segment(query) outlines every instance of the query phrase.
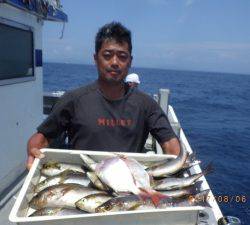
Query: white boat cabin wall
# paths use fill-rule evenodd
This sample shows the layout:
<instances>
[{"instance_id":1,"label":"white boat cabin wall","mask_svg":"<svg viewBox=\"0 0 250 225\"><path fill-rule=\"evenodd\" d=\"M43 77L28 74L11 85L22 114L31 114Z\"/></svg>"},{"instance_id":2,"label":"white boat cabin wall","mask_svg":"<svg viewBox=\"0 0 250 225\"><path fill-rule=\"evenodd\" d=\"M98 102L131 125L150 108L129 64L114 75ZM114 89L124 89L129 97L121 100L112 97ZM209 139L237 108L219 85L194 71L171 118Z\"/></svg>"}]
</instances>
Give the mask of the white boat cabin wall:
<instances>
[{"instance_id":1,"label":"white boat cabin wall","mask_svg":"<svg viewBox=\"0 0 250 225\"><path fill-rule=\"evenodd\" d=\"M4 196L13 183L25 172L26 146L28 138L33 134L36 128L43 119L43 79L42 56L42 28L44 20L67 21L67 16L53 5L47 8L47 14L40 14L41 5L37 5L39 1L7 0L0 0L0 110L0 122L1 126L0 137L0 150L1 154L0 163L0 201Z\"/></svg>"}]
</instances>

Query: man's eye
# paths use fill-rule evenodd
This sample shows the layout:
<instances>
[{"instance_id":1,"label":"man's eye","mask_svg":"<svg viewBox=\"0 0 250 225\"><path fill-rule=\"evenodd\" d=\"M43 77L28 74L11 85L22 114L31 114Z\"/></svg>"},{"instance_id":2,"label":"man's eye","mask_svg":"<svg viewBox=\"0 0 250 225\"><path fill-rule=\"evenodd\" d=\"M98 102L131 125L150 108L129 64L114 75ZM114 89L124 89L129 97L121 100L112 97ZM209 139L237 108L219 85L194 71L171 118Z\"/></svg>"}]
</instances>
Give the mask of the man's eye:
<instances>
[{"instance_id":1,"label":"man's eye","mask_svg":"<svg viewBox=\"0 0 250 225\"><path fill-rule=\"evenodd\" d=\"M118 56L120 60L125 61L128 59L128 55L126 54L122 54L124 53L118 55Z\"/></svg>"},{"instance_id":2,"label":"man's eye","mask_svg":"<svg viewBox=\"0 0 250 225\"><path fill-rule=\"evenodd\" d=\"M103 56L105 59L109 59L113 56L108 52L105 52L104 54L103 52Z\"/></svg>"}]
</instances>

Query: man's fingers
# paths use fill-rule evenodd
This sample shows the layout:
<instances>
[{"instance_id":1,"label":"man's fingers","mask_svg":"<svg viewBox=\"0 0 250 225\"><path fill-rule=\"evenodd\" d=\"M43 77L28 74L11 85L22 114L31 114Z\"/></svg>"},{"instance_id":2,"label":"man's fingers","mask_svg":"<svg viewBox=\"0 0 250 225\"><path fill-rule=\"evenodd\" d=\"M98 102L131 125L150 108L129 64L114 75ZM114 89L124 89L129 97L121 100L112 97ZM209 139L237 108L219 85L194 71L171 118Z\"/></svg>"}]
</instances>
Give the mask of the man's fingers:
<instances>
[{"instance_id":1,"label":"man's fingers","mask_svg":"<svg viewBox=\"0 0 250 225\"><path fill-rule=\"evenodd\" d=\"M27 159L26 164L26 168L29 170L31 167L33 163L35 158L37 158L41 159L45 157L46 156L42 153L41 152L38 148L33 148L29 150L28 158Z\"/></svg>"},{"instance_id":2,"label":"man's fingers","mask_svg":"<svg viewBox=\"0 0 250 225\"><path fill-rule=\"evenodd\" d=\"M45 157L46 156L42 153L41 152L40 150L36 148L32 148L29 153L30 153L30 155L36 158L40 158L40 159Z\"/></svg>"}]
</instances>

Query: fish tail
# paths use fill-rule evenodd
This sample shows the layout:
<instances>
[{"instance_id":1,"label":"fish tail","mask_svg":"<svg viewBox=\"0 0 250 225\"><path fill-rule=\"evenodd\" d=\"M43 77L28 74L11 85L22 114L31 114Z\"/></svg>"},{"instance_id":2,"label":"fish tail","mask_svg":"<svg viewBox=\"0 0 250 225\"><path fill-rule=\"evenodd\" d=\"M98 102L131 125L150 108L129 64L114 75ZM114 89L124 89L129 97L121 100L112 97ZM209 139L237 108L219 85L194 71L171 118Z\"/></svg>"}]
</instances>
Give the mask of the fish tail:
<instances>
[{"instance_id":1,"label":"fish tail","mask_svg":"<svg viewBox=\"0 0 250 225\"><path fill-rule=\"evenodd\" d=\"M193 153L189 154L186 160L187 163L191 163L195 161L196 159L196 152L191 152Z\"/></svg>"},{"instance_id":2,"label":"fish tail","mask_svg":"<svg viewBox=\"0 0 250 225\"><path fill-rule=\"evenodd\" d=\"M139 189L143 191L139 196L144 200L147 200L149 197L156 208L158 206L160 201L163 199L169 198L168 197L168 196L154 190L151 190Z\"/></svg>"},{"instance_id":3,"label":"fish tail","mask_svg":"<svg viewBox=\"0 0 250 225\"><path fill-rule=\"evenodd\" d=\"M212 163L210 162L207 166L203 171L202 173L204 176L215 171L214 170Z\"/></svg>"},{"instance_id":4,"label":"fish tail","mask_svg":"<svg viewBox=\"0 0 250 225\"><path fill-rule=\"evenodd\" d=\"M192 185L183 189L184 190L186 191L186 195L195 195L197 193L197 189L195 185Z\"/></svg>"},{"instance_id":5,"label":"fish tail","mask_svg":"<svg viewBox=\"0 0 250 225\"><path fill-rule=\"evenodd\" d=\"M196 181L194 185L191 186L191 188L193 191L192 195L193 194L198 193L201 191L203 182L202 180L200 181Z\"/></svg>"},{"instance_id":6,"label":"fish tail","mask_svg":"<svg viewBox=\"0 0 250 225\"><path fill-rule=\"evenodd\" d=\"M195 196L196 194L201 192L201 188L203 181L196 181L193 185L183 188L184 192L185 190L185 195L190 196Z\"/></svg>"},{"instance_id":7,"label":"fish tail","mask_svg":"<svg viewBox=\"0 0 250 225\"><path fill-rule=\"evenodd\" d=\"M210 191L211 190L208 189L204 190L194 196L196 204L196 205L205 206L203 207L208 207L212 208L212 207L209 202L209 198L210 199L208 196Z\"/></svg>"},{"instance_id":8,"label":"fish tail","mask_svg":"<svg viewBox=\"0 0 250 225\"><path fill-rule=\"evenodd\" d=\"M160 201L163 199L169 198L168 197L168 196L156 191L151 191L151 200L155 206L156 207L158 206Z\"/></svg>"}]
</instances>

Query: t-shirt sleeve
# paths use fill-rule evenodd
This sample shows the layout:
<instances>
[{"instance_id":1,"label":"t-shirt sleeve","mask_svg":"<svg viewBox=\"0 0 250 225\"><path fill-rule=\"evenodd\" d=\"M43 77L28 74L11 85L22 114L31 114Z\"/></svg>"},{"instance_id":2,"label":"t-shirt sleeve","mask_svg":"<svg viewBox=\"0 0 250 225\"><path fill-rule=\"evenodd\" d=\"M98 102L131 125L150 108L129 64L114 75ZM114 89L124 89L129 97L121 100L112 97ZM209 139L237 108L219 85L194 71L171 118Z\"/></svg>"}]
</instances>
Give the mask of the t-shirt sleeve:
<instances>
[{"instance_id":1,"label":"t-shirt sleeve","mask_svg":"<svg viewBox=\"0 0 250 225\"><path fill-rule=\"evenodd\" d=\"M67 130L71 121L72 116L74 108L73 105L72 95L69 93L65 93L58 101L54 106L51 113L50 114L37 128L38 132L43 134L45 137L50 138L56 138L65 131Z\"/></svg>"},{"instance_id":2,"label":"t-shirt sleeve","mask_svg":"<svg viewBox=\"0 0 250 225\"><path fill-rule=\"evenodd\" d=\"M148 108L149 110L147 114L147 124L150 132L153 136L159 143L164 143L162 142L168 141L173 138L177 138L177 137L174 132L166 115L157 103L153 100L151 102L150 100L150 105Z\"/></svg>"}]
</instances>

